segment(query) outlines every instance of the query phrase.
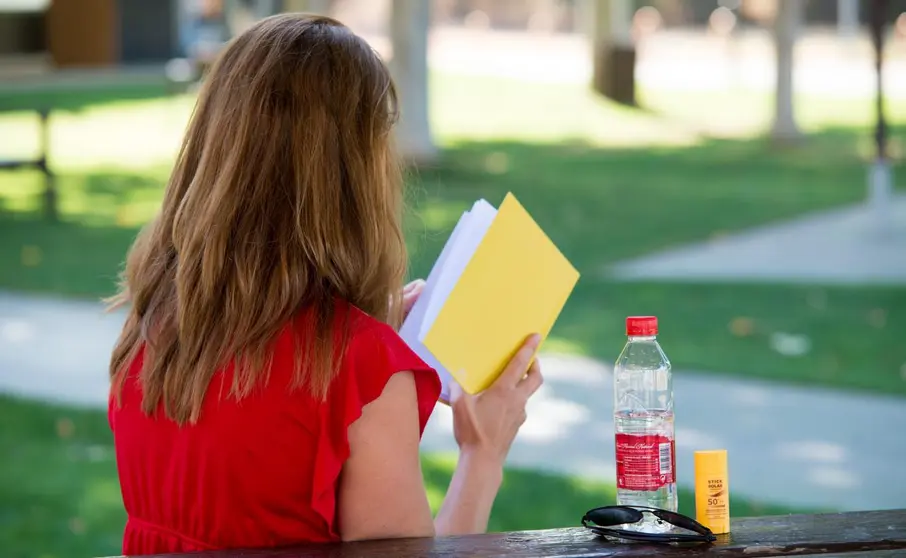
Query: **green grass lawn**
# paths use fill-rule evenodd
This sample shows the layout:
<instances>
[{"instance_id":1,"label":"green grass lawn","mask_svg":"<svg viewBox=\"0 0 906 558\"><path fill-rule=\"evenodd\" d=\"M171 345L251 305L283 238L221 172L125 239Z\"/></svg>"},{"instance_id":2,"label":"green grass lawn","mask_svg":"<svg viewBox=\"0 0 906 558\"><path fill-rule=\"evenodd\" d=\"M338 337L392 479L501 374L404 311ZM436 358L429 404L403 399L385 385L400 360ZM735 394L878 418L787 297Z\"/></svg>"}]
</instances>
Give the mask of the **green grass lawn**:
<instances>
[{"instance_id":1,"label":"green grass lawn","mask_svg":"<svg viewBox=\"0 0 906 558\"><path fill-rule=\"evenodd\" d=\"M407 226L414 275L425 276L460 213L479 196L496 203L512 190L582 272L582 278L554 331L551 345L612 361L623 343L622 319L628 314L655 313L662 321L662 341L676 367L906 395L906 349L899 332L906 330L906 289L736 284L613 283L606 278L606 265L624 258L860 200L864 197L865 157L870 146L870 101L802 98L801 125L812 133L803 145L778 150L762 139L745 138L766 122L771 99L756 95L695 95L642 91L648 110L634 110L607 103L579 86L526 84L510 80L434 75L432 115L444 151L438 164L412 175ZM30 171L0 174L0 288L99 297L110 294L120 263L137 229L157 209L171 159L192 103L190 96L141 102L81 99L77 111L54 118L53 160L59 174L63 223L47 224L37 214L42 177ZM0 154L27 154L34 130L28 114L14 113L0 117L2 125L19 133L0 137ZM784 356L771 348L771 336L779 332L808 335L812 351L799 357ZM895 151L903 144L906 102L889 102ZM902 189L906 170L901 163L895 174ZM734 125L739 137L712 139L714 133L733 136ZM708 113L721 124L710 130Z\"/></svg>"},{"instance_id":2,"label":"green grass lawn","mask_svg":"<svg viewBox=\"0 0 906 558\"><path fill-rule=\"evenodd\" d=\"M906 288L843 288L748 284L707 285L659 282L635 283L611 282L604 272L608 263L658 249L861 199L862 163L847 150L852 138L841 132L825 132L796 153L776 154L758 141L716 141L693 147L606 149L584 145L558 146L510 142L459 142L449 147L437 168L421 170L411 191L408 224L413 274L425 276L460 212L481 195L498 204L507 190L513 190L584 274L552 334L559 347L613 361L623 342L622 320L628 314L651 313L662 318L662 341L676 367L906 395L902 370L906 356L900 333L906 329ZM34 214L42 180L35 172L0 175L0 198L6 209L0 220L0 288L100 297L111 293L117 270L139 224L156 209L167 168L160 166L142 170L74 171L60 177L65 222L51 226ZM784 356L771 348L771 336L778 332L809 335L812 351L800 357Z\"/></svg>"},{"instance_id":3,"label":"green grass lawn","mask_svg":"<svg viewBox=\"0 0 906 558\"><path fill-rule=\"evenodd\" d=\"M14 424L15 428L0 429L0 505L0 545L6 558L84 557L118 555L125 518L116 472L112 438L104 412L28 402L0 395L0 413L6 425ZM577 479L511 468L506 474L503 487L495 504L489 528L498 531L576 526L583 513L590 508L614 502L614 489L610 479ZM445 455L425 455L423 461L425 480L432 508L437 509L447 488L456 459ZM789 509L760 505L734 496L731 512L735 517L789 513ZM680 491L681 512L694 514L694 497L689 491Z\"/></svg>"}]
</instances>

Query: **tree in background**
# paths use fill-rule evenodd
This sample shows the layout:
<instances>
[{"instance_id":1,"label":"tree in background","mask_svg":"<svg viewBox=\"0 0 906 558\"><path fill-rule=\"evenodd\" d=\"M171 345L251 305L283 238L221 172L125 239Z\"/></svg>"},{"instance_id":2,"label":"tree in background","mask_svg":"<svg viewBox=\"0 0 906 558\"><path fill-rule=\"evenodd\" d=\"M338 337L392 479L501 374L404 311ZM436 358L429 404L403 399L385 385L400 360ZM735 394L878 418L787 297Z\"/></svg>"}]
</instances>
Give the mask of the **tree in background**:
<instances>
[{"instance_id":1,"label":"tree in background","mask_svg":"<svg viewBox=\"0 0 906 558\"><path fill-rule=\"evenodd\" d=\"M393 0L390 20L390 34L392 49L390 65L398 90L401 107L401 118L397 128L397 140L401 155L407 163L417 165L433 162L437 157L438 151L433 139L429 118L428 95L428 67L427 56L431 9L431 2L424 0Z\"/></svg>"},{"instance_id":2,"label":"tree in background","mask_svg":"<svg viewBox=\"0 0 906 558\"><path fill-rule=\"evenodd\" d=\"M629 0L586 0L587 17L591 20L591 46L593 50L593 67L592 86L599 93L617 102L632 106L636 104L635 78L636 50L631 31L632 26L633 2Z\"/></svg>"},{"instance_id":3,"label":"tree in background","mask_svg":"<svg viewBox=\"0 0 906 558\"><path fill-rule=\"evenodd\" d=\"M774 116L771 132L772 139L779 142L790 142L802 138L802 133L796 121L794 107L794 58L795 44L798 37L804 13L804 0L781 0L778 5L773 25L774 42L776 53L776 82Z\"/></svg>"},{"instance_id":4,"label":"tree in background","mask_svg":"<svg viewBox=\"0 0 906 558\"><path fill-rule=\"evenodd\" d=\"M283 0L283 11L292 12L302 12L326 15L330 14L331 10L331 0Z\"/></svg>"},{"instance_id":5,"label":"tree in background","mask_svg":"<svg viewBox=\"0 0 906 558\"><path fill-rule=\"evenodd\" d=\"M890 202L893 195L893 172L888 150L888 127L884 101L883 71L884 53L884 41L890 4L889 0L871 0L870 9L870 27L875 56L876 87L875 106L876 115L875 134L875 159L869 168L868 181L868 202L875 212L874 221L880 232L885 234L889 232L891 223Z\"/></svg>"}]
</instances>

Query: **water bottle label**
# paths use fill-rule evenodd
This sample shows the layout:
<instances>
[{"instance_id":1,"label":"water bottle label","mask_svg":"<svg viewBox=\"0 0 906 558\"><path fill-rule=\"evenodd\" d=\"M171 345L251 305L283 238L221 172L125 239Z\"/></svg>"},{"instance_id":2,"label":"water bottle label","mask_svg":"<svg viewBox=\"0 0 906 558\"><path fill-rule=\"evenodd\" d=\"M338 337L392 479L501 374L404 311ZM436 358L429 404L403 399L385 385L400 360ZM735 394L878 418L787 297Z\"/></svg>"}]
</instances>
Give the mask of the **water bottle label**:
<instances>
[{"instance_id":1,"label":"water bottle label","mask_svg":"<svg viewBox=\"0 0 906 558\"><path fill-rule=\"evenodd\" d=\"M616 434L616 455L617 485L618 489L649 491L656 490L675 482L675 445L673 440L665 436L655 435Z\"/></svg>"}]
</instances>

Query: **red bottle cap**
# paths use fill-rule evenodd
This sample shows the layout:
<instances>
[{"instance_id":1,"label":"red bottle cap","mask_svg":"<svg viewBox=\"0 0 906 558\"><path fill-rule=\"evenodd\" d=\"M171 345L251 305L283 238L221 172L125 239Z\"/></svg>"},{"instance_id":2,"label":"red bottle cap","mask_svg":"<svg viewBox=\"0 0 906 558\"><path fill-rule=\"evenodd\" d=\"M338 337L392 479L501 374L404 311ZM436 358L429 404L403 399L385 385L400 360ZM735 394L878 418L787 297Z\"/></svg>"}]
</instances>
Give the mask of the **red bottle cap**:
<instances>
[{"instance_id":1,"label":"red bottle cap","mask_svg":"<svg viewBox=\"0 0 906 558\"><path fill-rule=\"evenodd\" d=\"M626 332L627 336L655 336L658 332L658 322L656 316L631 316L626 318Z\"/></svg>"}]
</instances>

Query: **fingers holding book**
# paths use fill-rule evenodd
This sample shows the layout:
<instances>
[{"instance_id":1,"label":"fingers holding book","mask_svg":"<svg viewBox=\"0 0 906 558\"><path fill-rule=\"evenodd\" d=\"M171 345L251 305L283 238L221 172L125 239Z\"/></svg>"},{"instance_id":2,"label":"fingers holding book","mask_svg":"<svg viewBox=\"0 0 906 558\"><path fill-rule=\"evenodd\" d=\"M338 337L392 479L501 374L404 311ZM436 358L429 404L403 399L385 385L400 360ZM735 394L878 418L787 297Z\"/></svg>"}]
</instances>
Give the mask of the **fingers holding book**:
<instances>
[{"instance_id":1,"label":"fingers holding book","mask_svg":"<svg viewBox=\"0 0 906 558\"><path fill-rule=\"evenodd\" d=\"M526 419L526 405L529 398L539 389L543 382L539 363L535 357L541 337L534 335L529 337L491 387L478 395L471 395L462 391L458 384L452 387L451 405L454 417L454 434L462 452L477 453L492 457L502 465L519 430Z\"/></svg>"},{"instance_id":2,"label":"fingers holding book","mask_svg":"<svg viewBox=\"0 0 906 558\"><path fill-rule=\"evenodd\" d=\"M402 294L402 299L403 319L406 319L422 292L425 286L425 281L421 279L417 279L405 285Z\"/></svg>"},{"instance_id":3,"label":"fingers holding book","mask_svg":"<svg viewBox=\"0 0 906 558\"><path fill-rule=\"evenodd\" d=\"M536 357L531 363L525 377L520 380L518 385L518 389L523 392L526 399L530 398L543 384L543 377L541 372L540 363Z\"/></svg>"},{"instance_id":4,"label":"fingers holding book","mask_svg":"<svg viewBox=\"0 0 906 558\"><path fill-rule=\"evenodd\" d=\"M534 334L529 336L502 373L494 385L500 384L504 389L517 389L527 400L540 387L543 381L536 354L541 341L540 335Z\"/></svg>"}]
</instances>

